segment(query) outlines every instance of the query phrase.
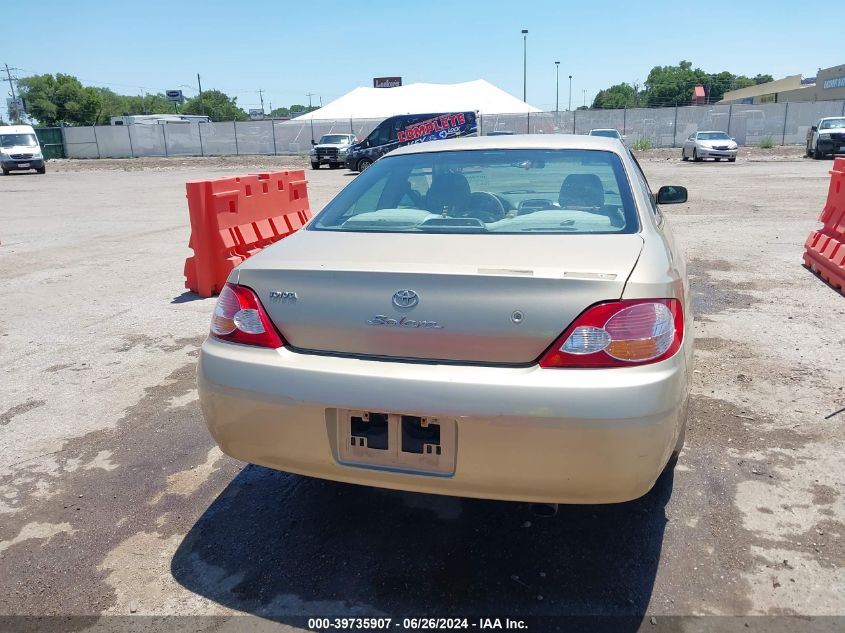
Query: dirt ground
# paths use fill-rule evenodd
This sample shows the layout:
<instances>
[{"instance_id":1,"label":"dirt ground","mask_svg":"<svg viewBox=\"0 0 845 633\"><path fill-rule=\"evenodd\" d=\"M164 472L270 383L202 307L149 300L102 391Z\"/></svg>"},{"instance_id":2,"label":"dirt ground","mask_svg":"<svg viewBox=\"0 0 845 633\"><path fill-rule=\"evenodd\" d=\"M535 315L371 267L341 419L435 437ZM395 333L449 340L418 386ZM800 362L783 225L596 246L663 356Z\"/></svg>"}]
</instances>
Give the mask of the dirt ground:
<instances>
[{"instance_id":1,"label":"dirt ground","mask_svg":"<svg viewBox=\"0 0 845 633\"><path fill-rule=\"evenodd\" d=\"M651 629L673 616L727 615L747 630L781 630L760 616L803 616L782 630L806 630L812 621L835 627L844 622L802 617L845 615L845 372L845 299L800 266L803 244L825 201L830 161L800 160L800 149L743 150L737 163L681 163L677 151L656 150L639 156L652 185L679 184L689 187L690 203L664 209L686 254L695 303L696 361L691 424L679 465L640 500L620 505L565 507L553 518L536 517L520 504L409 494L306 479L236 462L220 453L205 430L197 402L194 364L214 303L184 291L182 272L189 232L183 187L186 180L303 166L301 157L262 157L50 162L46 176L18 175L0 178L0 473L0 615L256 615L283 626L305 626L305 616L495 616L615 615L613 630ZM317 210L353 177L344 170L307 171L311 201ZM196 621L192 630L221 630L217 622ZM559 626L541 618L536 630Z\"/></svg>"}]
</instances>

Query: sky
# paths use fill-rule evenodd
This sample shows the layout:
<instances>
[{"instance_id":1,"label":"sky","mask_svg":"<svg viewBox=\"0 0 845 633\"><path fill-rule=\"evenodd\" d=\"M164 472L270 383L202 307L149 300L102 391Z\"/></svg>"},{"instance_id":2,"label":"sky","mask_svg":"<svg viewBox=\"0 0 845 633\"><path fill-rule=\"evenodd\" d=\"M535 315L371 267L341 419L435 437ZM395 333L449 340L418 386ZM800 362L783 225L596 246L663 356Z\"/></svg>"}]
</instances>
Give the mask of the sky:
<instances>
[{"instance_id":1,"label":"sky","mask_svg":"<svg viewBox=\"0 0 845 633\"><path fill-rule=\"evenodd\" d=\"M523 90L523 29L527 29L527 102L544 110L568 108L570 75L572 108L590 102L598 90L620 82L644 82L652 66L676 64L684 58L707 72L727 71L752 76L757 74L814 76L817 69L843 64L845 53L831 38L816 37L811 18L830 9L829 1L747 0L639 0L631 2L532 0L528 2L490 0L481 2L380 0L336 2L332 0L221 2L215 0L108 2L42 0L37 3L15 2L4 5L0 27L0 71L6 62L17 77L60 72L77 76L86 85L106 86L123 95L181 89L188 98L197 94L197 73L201 74L203 90L219 89L235 97L242 108L259 108L262 90L265 108L303 104L325 104L358 86L372 86L372 77L401 76L404 83L422 82L445 83L484 79L521 99ZM559 89L556 93L555 61L559 61Z\"/></svg>"}]
</instances>

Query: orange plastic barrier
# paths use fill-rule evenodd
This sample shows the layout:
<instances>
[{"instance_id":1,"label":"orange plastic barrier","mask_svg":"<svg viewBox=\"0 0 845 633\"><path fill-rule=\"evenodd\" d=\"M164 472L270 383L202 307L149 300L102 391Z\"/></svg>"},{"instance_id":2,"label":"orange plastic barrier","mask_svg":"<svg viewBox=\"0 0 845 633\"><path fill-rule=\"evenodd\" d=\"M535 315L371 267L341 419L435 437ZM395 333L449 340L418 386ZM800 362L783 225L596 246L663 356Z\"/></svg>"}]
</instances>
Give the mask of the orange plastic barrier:
<instances>
[{"instance_id":1,"label":"orange plastic barrier","mask_svg":"<svg viewBox=\"0 0 845 633\"><path fill-rule=\"evenodd\" d=\"M834 287L845 293L845 158L836 158L832 169L827 202L819 218L823 225L822 229L812 231L805 243L804 265Z\"/></svg>"},{"instance_id":2,"label":"orange plastic barrier","mask_svg":"<svg viewBox=\"0 0 845 633\"><path fill-rule=\"evenodd\" d=\"M186 287L204 297L209 297L220 292L231 270L263 248L295 232L311 217L304 171L296 170L202 181L192 181L186 184L191 230L189 246L195 253L186 259L184 269Z\"/></svg>"}]
</instances>

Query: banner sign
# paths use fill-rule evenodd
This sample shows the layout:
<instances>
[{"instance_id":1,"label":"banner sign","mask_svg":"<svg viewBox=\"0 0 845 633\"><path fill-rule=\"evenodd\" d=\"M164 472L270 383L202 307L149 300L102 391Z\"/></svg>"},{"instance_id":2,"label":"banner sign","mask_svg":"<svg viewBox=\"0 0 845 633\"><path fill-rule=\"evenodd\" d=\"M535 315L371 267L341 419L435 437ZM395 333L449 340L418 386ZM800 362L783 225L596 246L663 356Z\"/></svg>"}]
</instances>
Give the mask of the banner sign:
<instances>
[{"instance_id":1,"label":"banner sign","mask_svg":"<svg viewBox=\"0 0 845 633\"><path fill-rule=\"evenodd\" d=\"M402 86L402 77L381 77L379 78L373 78L373 88L389 88L398 87Z\"/></svg>"}]
</instances>

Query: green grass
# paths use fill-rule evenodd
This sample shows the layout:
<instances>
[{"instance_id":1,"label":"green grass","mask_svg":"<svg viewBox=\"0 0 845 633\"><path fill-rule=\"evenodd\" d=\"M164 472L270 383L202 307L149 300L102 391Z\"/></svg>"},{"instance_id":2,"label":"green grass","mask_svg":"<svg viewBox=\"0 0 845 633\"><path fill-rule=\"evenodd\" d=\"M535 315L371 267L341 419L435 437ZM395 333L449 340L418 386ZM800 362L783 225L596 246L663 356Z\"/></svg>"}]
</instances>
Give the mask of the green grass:
<instances>
[{"instance_id":1,"label":"green grass","mask_svg":"<svg viewBox=\"0 0 845 633\"><path fill-rule=\"evenodd\" d=\"M632 149L639 151L643 151L650 150L654 148L654 144L649 138L641 137L632 145Z\"/></svg>"},{"instance_id":2,"label":"green grass","mask_svg":"<svg viewBox=\"0 0 845 633\"><path fill-rule=\"evenodd\" d=\"M759 148L770 149L775 146L775 142L773 136L767 135L760 138L759 143Z\"/></svg>"}]
</instances>

